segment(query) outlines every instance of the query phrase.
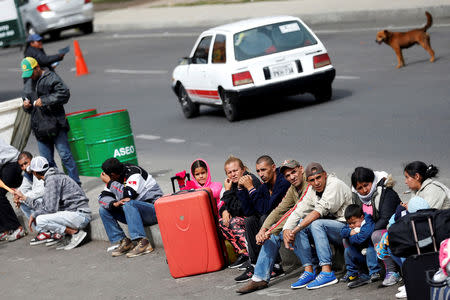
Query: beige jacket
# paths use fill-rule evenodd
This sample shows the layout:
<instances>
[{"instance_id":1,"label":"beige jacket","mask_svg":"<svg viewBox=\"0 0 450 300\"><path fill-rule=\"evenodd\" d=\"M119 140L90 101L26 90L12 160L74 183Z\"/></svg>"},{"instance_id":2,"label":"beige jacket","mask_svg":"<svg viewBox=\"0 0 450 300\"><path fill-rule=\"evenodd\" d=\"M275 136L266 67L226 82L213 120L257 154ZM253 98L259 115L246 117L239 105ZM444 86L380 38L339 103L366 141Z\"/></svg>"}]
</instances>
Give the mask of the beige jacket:
<instances>
[{"instance_id":1,"label":"beige jacket","mask_svg":"<svg viewBox=\"0 0 450 300\"><path fill-rule=\"evenodd\" d=\"M430 206L430 208L443 209L450 209L450 190L443 184L438 181L431 179L433 178L427 178L422 184L420 189L416 192L414 196L419 196L426 200Z\"/></svg>"},{"instance_id":2,"label":"beige jacket","mask_svg":"<svg viewBox=\"0 0 450 300\"><path fill-rule=\"evenodd\" d=\"M302 202L305 206L298 206L291 215L286 222L283 229L294 229L299 224L300 220L312 211L316 211L323 217L330 217L341 222L345 222L344 211L348 205L352 204L352 193L350 188L333 174L328 174L325 188L321 198L320 199L312 188L312 191Z\"/></svg>"}]
</instances>

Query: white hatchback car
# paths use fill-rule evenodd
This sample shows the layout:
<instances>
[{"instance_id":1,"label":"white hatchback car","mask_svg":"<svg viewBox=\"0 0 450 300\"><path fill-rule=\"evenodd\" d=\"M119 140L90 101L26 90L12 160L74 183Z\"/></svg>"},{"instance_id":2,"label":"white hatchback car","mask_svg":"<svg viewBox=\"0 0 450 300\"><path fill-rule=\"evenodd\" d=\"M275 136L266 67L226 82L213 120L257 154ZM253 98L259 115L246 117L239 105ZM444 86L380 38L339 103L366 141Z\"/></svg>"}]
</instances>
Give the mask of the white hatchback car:
<instances>
[{"instance_id":1,"label":"white hatchback car","mask_svg":"<svg viewBox=\"0 0 450 300\"><path fill-rule=\"evenodd\" d=\"M270 17L250 19L213 28L203 32L199 37L193 48L189 57L183 58L173 71L172 82L172 87L179 100L184 114L187 119L199 115L199 105L222 106L226 117L229 121L236 121L239 116L239 102L245 97L274 95L292 95L308 92L313 94L318 101L325 101L331 99L332 93L332 84L336 73L325 47L313 32L299 18L288 16L276 16Z\"/></svg>"}]
</instances>

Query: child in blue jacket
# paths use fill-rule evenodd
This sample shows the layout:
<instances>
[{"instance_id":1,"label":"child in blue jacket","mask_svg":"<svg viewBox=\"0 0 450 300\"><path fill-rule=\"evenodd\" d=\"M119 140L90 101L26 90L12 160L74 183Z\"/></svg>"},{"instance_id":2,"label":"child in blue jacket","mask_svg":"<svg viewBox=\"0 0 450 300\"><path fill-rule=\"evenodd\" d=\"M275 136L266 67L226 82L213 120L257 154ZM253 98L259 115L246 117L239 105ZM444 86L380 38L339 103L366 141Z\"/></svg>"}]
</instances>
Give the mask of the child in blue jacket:
<instances>
[{"instance_id":1,"label":"child in blue jacket","mask_svg":"<svg viewBox=\"0 0 450 300\"><path fill-rule=\"evenodd\" d=\"M343 280L348 282L348 288L355 288L380 279L380 267L378 264L377 256L371 239L371 236L374 230L375 224L371 216L363 212L362 207L355 204L351 204L346 209L344 214L347 222L347 224L341 231L341 236L344 240L345 252L344 251L347 273ZM366 265L370 275L365 274Z\"/></svg>"}]
</instances>

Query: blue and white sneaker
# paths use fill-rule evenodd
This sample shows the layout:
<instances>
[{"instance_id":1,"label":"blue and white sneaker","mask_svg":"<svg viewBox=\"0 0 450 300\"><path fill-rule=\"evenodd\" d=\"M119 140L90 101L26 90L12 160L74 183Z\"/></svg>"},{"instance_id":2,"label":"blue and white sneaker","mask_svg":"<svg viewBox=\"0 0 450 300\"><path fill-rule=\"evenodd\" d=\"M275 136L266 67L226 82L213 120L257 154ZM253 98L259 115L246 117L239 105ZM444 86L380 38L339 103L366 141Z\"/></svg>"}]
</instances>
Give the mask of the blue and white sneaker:
<instances>
[{"instance_id":1,"label":"blue and white sneaker","mask_svg":"<svg viewBox=\"0 0 450 300\"><path fill-rule=\"evenodd\" d=\"M291 288L294 289L298 289L302 288L306 286L315 279L315 277L314 273L313 273L305 271L303 273L295 283L291 284Z\"/></svg>"},{"instance_id":2,"label":"blue and white sneaker","mask_svg":"<svg viewBox=\"0 0 450 300\"><path fill-rule=\"evenodd\" d=\"M334 272L320 272L320 274L316 277L314 281L310 283L306 286L306 289L316 289L331 285L338 283L338 279L335 277Z\"/></svg>"}]
</instances>

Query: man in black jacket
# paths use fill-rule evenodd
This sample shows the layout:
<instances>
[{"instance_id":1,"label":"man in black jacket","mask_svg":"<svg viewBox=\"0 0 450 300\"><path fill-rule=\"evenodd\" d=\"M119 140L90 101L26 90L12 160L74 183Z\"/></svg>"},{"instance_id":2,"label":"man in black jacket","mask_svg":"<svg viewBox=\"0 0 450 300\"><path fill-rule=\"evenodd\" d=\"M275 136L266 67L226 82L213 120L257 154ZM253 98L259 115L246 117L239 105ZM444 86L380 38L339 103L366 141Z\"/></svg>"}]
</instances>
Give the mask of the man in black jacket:
<instances>
[{"instance_id":1,"label":"man in black jacket","mask_svg":"<svg viewBox=\"0 0 450 300\"><path fill-rule=\"evenodd\" d=\"M42 69L33 57L27 57L22 60L22 78L31 78L24 87L24 102L23 106L25 111L31 114L31 124L32 130L36 137L38 142L38 147L40 154L48 160L50 167L57 167L54 158L54 147L56 148L67 171L69 176L76 182L81 185L76 165L70 149L67 137L69 126L65 116L65 111L63 105L67 103L70 97L70 92L68 88L59 76L55 73L46 69Z\"/></svg>"},{"instance_id":2,"label":"man in black jacket","mask_svg":"<svg viewBox=\"0 0 450 300\"><path fill-rule=\"evenodd\" d=\"M60 61L64 59L64 54L47 55L43 48L42 37L37 34L30 34L27 39L27 45L24 52L24 57L33 57L38 63L41 68L46 68L50 70L50 71L54 71L53 64Z\"/></svg>"}]
</instances>

